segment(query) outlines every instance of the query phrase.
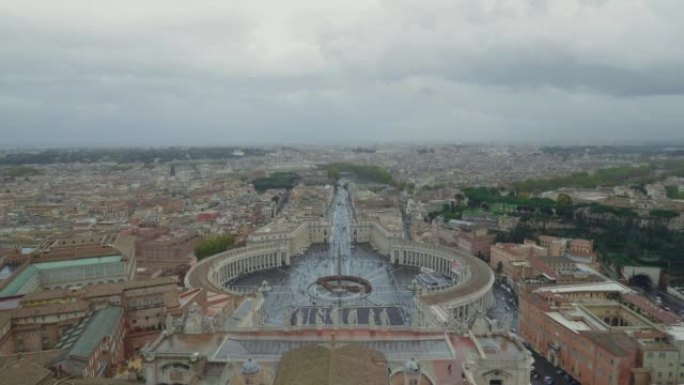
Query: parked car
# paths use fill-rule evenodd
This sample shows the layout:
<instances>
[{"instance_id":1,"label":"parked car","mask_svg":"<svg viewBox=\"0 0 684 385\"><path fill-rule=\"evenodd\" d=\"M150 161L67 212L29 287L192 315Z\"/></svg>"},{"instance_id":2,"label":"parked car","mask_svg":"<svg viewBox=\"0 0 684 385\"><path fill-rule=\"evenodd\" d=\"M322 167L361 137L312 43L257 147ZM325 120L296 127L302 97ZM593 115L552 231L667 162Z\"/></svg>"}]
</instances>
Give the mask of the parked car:
<instances>
[{"instance_id":1,"label":"parked car","mask_svg":"<svg viewBox=\"0 0 684 385\"><path fill-rule=\"evenodd\" d=\"M555 381L554 380L553 378L549 376L545 376L543 381L545 385L553 385Z\"/></svg>"}]
</instances>

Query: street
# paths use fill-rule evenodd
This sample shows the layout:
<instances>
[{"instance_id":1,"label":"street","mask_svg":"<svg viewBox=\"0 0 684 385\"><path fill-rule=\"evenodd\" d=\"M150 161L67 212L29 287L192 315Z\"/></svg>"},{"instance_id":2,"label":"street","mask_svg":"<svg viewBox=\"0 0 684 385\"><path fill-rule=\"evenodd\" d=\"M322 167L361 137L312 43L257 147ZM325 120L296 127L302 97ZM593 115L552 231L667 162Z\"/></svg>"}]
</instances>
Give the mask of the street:
<instances>
[{"instance_id":1,"label":"street","mask_svg":"<svg viewBox=\"0 0 684 385\"><path fill-rule=\"evenodd\" d=\"M518 325L517 298L515 294L504 289L505 286L495 284L493 291L496 303L495 307L489 310L488 316L493 319L501 320L506 313L508 314L510 325L510 329L516 333L517 333Z\"/></svg>"},{"instance_id":2,"label":"street","mask_svg":"<svg viewBox=\"0 0 684 385\"><path fill-rule=\"evenodd\" d=\"M643 285L636 283L629 286L640 293L656 306L662 307L664 309L672 312L680 316L684 316L684 301L674 296L659 288L648 285Z\"/></svg>"},{"instance_id":3,"label":"street","mask_svg":"<svg viewBox=\"0 0 684 385\"><path fill-rule=\"evenodd\" d=\"M517 296L505 285L496 283L493 290L496 302L496 306L489 311L489 317L494 319L501 320L505 314L508 314L510 325L510 331L517 334L518 328L518 309ZM557 373L558 369L544 358L531 349L530 350L535 361L534 365L535 367L534 372L538 373L538 377L534 380L531 376L530 382L534 385L541 385L545 383L543 381L546 376L552 377L554 385L576 385L578 382L572 382L565 378L565 372Z\"/></svg>"},{"instance_id":4,"label":"street","mask_svg":"<svg viewBox=\"0 0 684 385\"><path fill-rule=\"evenodd\" d=\"M530 350L535 361L534 364L535 370L539 375L537 379L531 379L531 385L543 385L544 383L543 379L547 376L552 377L554 385L573 385L571 382L564 378L564 374L558 374L557 371L558 369L543 357L538 354L534 351Z\"/></svg>"}]
</instances>

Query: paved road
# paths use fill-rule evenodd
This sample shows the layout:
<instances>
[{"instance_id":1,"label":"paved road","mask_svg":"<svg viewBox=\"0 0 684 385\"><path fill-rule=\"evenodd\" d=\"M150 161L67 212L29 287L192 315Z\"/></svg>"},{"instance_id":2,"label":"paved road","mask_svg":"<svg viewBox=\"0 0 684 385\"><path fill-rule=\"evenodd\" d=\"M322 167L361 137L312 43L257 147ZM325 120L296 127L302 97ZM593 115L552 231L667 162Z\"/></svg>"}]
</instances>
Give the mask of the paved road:
<instances>
[{"instance_id":1,"label":"paved road","mask_svg":"<svg viewBox=\"0 0 684 385\"><path fill-rule=\"evenodd\" d=\"M657 295L661 298L662 305L670 308L672 312L682 315L684 312L684 301L670 294L665 291L655 288L652 292Z\"/></svg>"},{"instance_id":2,"label":"paved road","mask_svg":"<svg viewBox=\"0 0 684 385\"><path fill-rule=\"evenodd\" d=\"M656 306L661 306L669 308L671 312L683 316L684 314L684 301L656 287L650 287L638 285L630 285L631 288L641 293Z\"/></svg>"},{"instance_id":3,"label":"paved road","mask_svg":"<svg viewBox=\"0 0 684 385\"><path fill-rule=\"evenodd\" d=\"M500 320L503 316L507 312L511 322L510 327L518 332L518 308L517 297L512 293L510 293L497 283L494 287L494 292L496 303L495 308L491 309L489 313L490 317L495 318ZM564 378L564 373L557 374L558 368L553 365L544 358L535 352L531 351L535 361L535 370L539 373L539 377L530 381L532 385L543 385L543 379L547 376L551 377L554 381L554 385L572 385L569 381Z\"/></svg>"},{"instance_id":4,"label":"paved road","mask_svg":"<svg viewBox=\"0 0 684 385\"><path fill-rule=\"evenodd\" d=\"M557 374L557 368L548 361L543 357L538 354L534 351L531 351L535 361L534 365L536 370L539 374L539 379L531 379L531 385L544 385L543 379L547 376L551 377L554 381L554 385L573 385L563 377L563 374Z\"/></svg>"},{"instance_id":5,"label":"paved road","mask_svg":"<svg viewBox=\"0 0 684 385\"><path fill-rule=\"evenodd\" d=\"M510 326L511 329L518 330L518 324L517 297L513 294L506 291L498 284L494 286L494 292L496 303L494 311L490 311L489 316L501 320L505 312L508 313L509 319L511 321Z\"/></svg>"}]
</instances>

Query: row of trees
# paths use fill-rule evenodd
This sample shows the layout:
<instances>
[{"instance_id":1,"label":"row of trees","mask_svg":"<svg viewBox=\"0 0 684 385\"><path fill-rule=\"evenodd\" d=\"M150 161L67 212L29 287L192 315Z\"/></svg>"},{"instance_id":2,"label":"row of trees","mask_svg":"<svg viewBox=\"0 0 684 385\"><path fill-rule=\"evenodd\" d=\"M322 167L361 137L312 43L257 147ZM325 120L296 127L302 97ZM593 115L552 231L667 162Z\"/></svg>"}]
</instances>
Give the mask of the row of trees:
<instances>
[{"instance_id":1,"label":"row of trees","mask_svg":"<svg viewBox=\"0 0 684 385\"><path fill-rule=\"evenodd\" d=\"M441 212L436 212L433 217L438 215L458 217L462 210L461 202L467 199L467 206L485 210L496 203L517 205L511 215L521 216L521 223L508 233L502 232L497 234L496 241L520 243L527 239L538 239L539 235L547 234L565 237L593 239L597 250L611 264L617 266L627 263L662 263L667 260L684 260L680 252L684 249L684 234L670 230L667 226L670 220L679 216L678 212L670 210L654 209L644 216L629 208L610 206L596 203L588 204L575 204L567 194L560 194L557 200L530 198L513 193L505 193L500 188L464 188L463 193L455 196L453 205L445 205ZM573 228L553 229L546 229L546 223L550 220L560 220L573 226Z\"/></svg>"},{"instance_id":2,"label":"row of trees","mask_svg":"<svg viewBox=\"0 0 684 385\"><path fill-rule=\"evenodd\" d=\"M452 202L451 204L443 204L441 211L433 211L429 213L426 219L428 222L432 222L437 216L442 216L445 222L454 219L460 220L462 217L463 207Z\"/></svg>"},{"instance_id":3,"label":"row of trees","mask_svg":"<svg viewBox=\"0 0 684 385\"><path fill-rule=\"evenodd\" d=\"M472 209L497 212L497 206L499 212L504 212L513 216L519 216L526 220L531 219L540 219L544 220L563 219L570 222L575 221L595 221L605 222L610 219L616 219L624 222L625 218L635 219L640 217L639 213L629 208L605 205L598 203L590 203L574 204L570 196L560 193L556 201L546 198L530 198L523 196L516 196L514 192L502 194L502 190L495 188L476 187L463 189L463 193L456 194L451 204L444 204L441 210L432 212L429 219L433 219L440 214L446 219L460 219L462 214L466 210ZM646 216L640 218L666 225L673 219L680 215L677 211L662 209L654 209Z\"/></svg>"},{"instance_id":4,"label":"row of trees","mask_svg":"<svg viewBox=\"0 0 684 385\"><path fill-rule=\"evenodd\" d=\"M360 180L370 182L392 185L393 181L391 174L385 169L381 167L373 165L361 165L343 162L341 162L328 164L326 167L328 178L334 181L338 181L344 171L355 174Z\"/></svg>"},{"instance_id":5,"label":"row of trees","mask_svg":"<svg viewBox=\"0 0 684 385\"><path fill-rule=\"evenodd\" d=\"M497 232L496 242L506 242L521 243L526 239L538 240L539 235L552 235L561 237L590 239L594 240L594 247L608 264L615 266L621 266L625 264L647 264L664 266L669 262L675 262L671 269L680 269L684 267L676 264L684 261L680 251L684 249L684 235L678 232L670 231L665 225L658 223L652 223L645 226L636 218L621 216L616 216L604 221L591 221L586 219L583 214L578 213L573 228L549 229L541 227L534 221L522 221L509 232Z\"/></svg>"},{"instance_id":6,"label":"row of trees","mask_svg":"<svg viewBox=\"0 0 684 385\"><path fill-rule=\"evenodd\" d=\"M539 235L551 235L563 237L592 239L596 250L604 257L605 261L616 267L628 263L641 263L662 265L667 261L684 261L680 252L684 249L684 233L670 230L666 225L668 218L677 213L667 210L653 210L648 218L640 218L638 214L632 210L625 208L619 208L597 204L589 205L574 205L572 210L573 215L568 218L573 228L547 229L538 218L530 218L523 220L509 233L497 234L497 241L519 243L526 239L537 239ZM648 219L657 219L652 222Z\"/></svg>"},{"instance_id":7,"label":"row of trees","mask_svg":"<svg viewBox=\"0 0 684 385\"><path fill-rule=\"evenodd\" d=\"M684 199L684 192L680 192L678 186L667 186L665 187L666 191L666 196L671 199Z\"/></svg>"},{"instance_id":8,"label":"row of trees","mask_svg":"<svg viewBox=\"0 0 684 385\"><path fill-rule=\"evenodd\" d=\"M221 234L208 238L204 239L195 249L195 255L199 261L200 260L207 257L227 250L232 247L235 243L235 236L232 234Z\"/></svg>"},{"instance_id":9,"label":"row of trees","mask_svg":"<svg viewBox=\"0 0 684 385\"><path fill-rule=\"evenodd\" d=\"M597 170L593 173L581 172L574 173L567 176L545 179L530 179L512 184L517 191L534 192L540 192L558 189L564 187L593 188L600 186L612 186L628 184L637 185L651 183L654 181L654 176L655 166L650 166L632 167L626 166L622 167L616 167Z\"/></svg>"},{"instance_id":10,"label":"row of trees","mask_svg":"<svg viewBox=\"0 0 684 385\"><path fill-rule=\"evenodd\" d=\"M504 212L514 216L519 216L527 218L541 217L550 218L556 216L572 216L573 212L572 199L563 193L557 201L545 198L531 198L523 196L518 196L513 192L505 192L498 188L474 187L476 188L465 188L462 193L455 194L452 204L444 204L441 210L430 212L427 219L431 220L441 215L447 221L451 219L461 219L464 212L468 210L477 210L497 212Z\"/></svg>"},{"instance_id":11,"label":"row of trees","mask_svg":"<svg viewBox=\"0 0 684 385\"><path fill-rule=\"evenodd\" d=\"M0 168L0 176L12 178L23 177L38 175L42 174L41 170L32 167L26 166L11 166L13 167Z\"/></svg>"},{"instance_id":12,"label":"row of trees","mask_svg":"<svg viewBox=\"0 0 684 385\"><path fill-rule=\"evenodd\" d=\"M256 190L261 193L269 189L279 189L286 188L288 189L294 187L300 181L300 177L297 173L293 172L276 172L267 177L263 178L259 178L252 181L252 183L255 189Z\"/></svg>"},{"instance_id":13,"label":"row of trees","mask_svg":"<svg viewBox=\"0 0 684 385\"><path fill-rule=\"evenodd\" d=\"M502 190L498 188L475 187L473 188L467 188L463 189L465 197L460 194L456 194L455 200L460 201L467 197L469 207L480 207L485 203L490 205L496 203L519 206L525 207L531 209L552 208L556 206L557 202L551 199L545 198L530 198L525 196L517 195L513 190L502 195Z\"/></svg>"},{"instance_id":14,"label":"row of trees","mask_svg":"<svg viewBox=\"0 0 684 385\"><path fill-rule=\"evenodd\" d=\"M33 164L106 162L129 163L146 163L178 161L183 161L197 159L225 159L243 156L262 156L266 154L265 150L257 148L215 147L192 147L188 148L174 147L166 148L131 148L109 149L50 149L29 153L20 152L7 154L0 158L0 165L20 165Z\"/></svg>"},{"instance_id":15,"label":"row of trees","mask_svg":"<svg viewBox=\"0 0 684 385\"><path fill-rule=\"evenodd\" d=\"M653 183L656 179L656 175L661 179L668 176L684 177L684 160L664 160L637 167L627 166L614 167L597 170L593 172L579 172L560 177L543 179L531 179L513 183L514 190L535 193L552 190L564 187L591 188L602 186L630 185L636 188L643 188L644 184ZM670 187L667 193L679 196L679 191Z\"/></svg>"}]
</instances>

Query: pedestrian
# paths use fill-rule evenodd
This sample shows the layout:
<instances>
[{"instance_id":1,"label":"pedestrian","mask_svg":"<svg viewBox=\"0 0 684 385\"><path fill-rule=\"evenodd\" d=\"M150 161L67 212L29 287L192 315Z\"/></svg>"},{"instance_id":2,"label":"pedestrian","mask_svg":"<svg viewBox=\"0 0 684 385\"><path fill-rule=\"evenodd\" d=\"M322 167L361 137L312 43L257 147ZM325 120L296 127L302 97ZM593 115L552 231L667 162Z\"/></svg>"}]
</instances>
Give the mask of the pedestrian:
<instances>
[{"instance_id":1,"label":"pedestrian","mask_svg":"<svg viewBox=\"0 0 684 385\"><path fill-rule=\"evenodd\" d=\"M452 370L452 365L450 362L448 365L448 373L451 374Z\"/></svg>"}]
</instances>

